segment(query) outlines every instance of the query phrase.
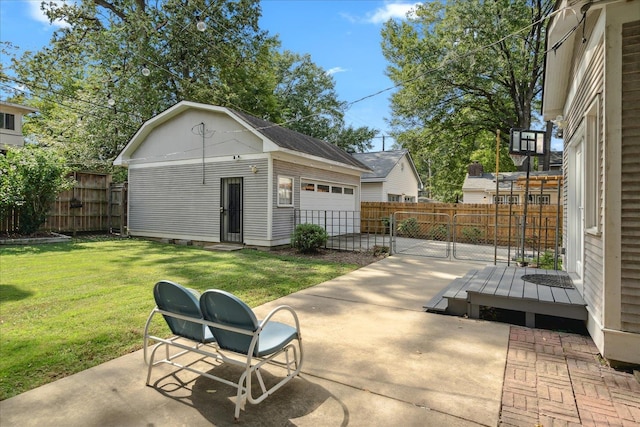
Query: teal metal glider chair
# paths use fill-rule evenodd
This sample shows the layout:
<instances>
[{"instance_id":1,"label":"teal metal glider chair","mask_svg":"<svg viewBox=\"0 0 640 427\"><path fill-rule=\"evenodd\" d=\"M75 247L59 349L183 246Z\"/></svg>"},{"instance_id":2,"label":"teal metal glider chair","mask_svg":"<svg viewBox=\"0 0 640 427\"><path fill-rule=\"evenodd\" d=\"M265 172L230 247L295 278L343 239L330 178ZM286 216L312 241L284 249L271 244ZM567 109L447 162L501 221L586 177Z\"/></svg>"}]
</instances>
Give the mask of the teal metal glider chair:
<instances>
[{"instance_id":1,"label":"teal metal glider chair","mask_svg":"<svg viewBox=\"0 0 640 427\"><path fill-rule=\"evenodd\" d=\"M261 402L300 373L303 360L303 352L298 317L291 307L284 305L275 308L262 321L258 321L252 310L242 301L230 293L220 290L209 290L204 292L200 298L200 308L220 349L219 353L223 361L243 368L243 372L235 383L219 378L214 378L237 388L235 415L236 421L246 402L256 404ZM275 384L268 387L264 383L260 369L266 365L276 365L287 373ZM271 320L279 312L289 313L294 326ZM252 396L252 382L255 377L259 384L261 392L258 396Z\"/></svg>"},{"instance_id":2,"label":"teal metal glider chair","mask_svg":"<svg viewBox=\"0 0 640 427\"><path fill-rule=\"evenodd\" d=\"M144 344L144 359L148 366L147 382L149 386L153 367L163 363L196 373L231 386L237 389L234 416L236 420L247 402L254 404L261 402L300 373L303 360L303 351L298 317L291 307L284 305L276 307L262 321L258 321L251 308L234 295L221 290L208 290L200 296L195 292L170 281L159 281L153 289L157 307L151 312L145 327ZM204 371L195 368L196 362L204 359L210 365L224 363L241 367L241 373L236 382L214 375L215 369ZM161 314L174 335L168 339L148 334L153 317L157 314ZM267 366L275 367L274 372L278 379L275 384L265 385L260 369ZM260 392L254 397L252 391L252 383L256 379ZM165 359L156 360L156 351L165 349ZM272 319L288 317L288 323L282 323ZM148 345L152 339L155 343L152 348ZM177 361L183 356L187 359L183 362ZM187 356L196 353L196 359Z\"/></svg>"}]
</instances>

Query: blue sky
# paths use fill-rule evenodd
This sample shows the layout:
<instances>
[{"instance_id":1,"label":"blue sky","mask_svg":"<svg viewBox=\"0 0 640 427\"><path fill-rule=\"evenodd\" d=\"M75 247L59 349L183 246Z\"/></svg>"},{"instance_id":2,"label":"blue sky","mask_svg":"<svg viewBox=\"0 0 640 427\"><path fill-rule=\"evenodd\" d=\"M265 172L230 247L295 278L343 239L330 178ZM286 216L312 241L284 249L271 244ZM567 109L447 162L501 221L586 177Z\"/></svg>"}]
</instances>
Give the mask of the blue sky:
<instances>
[{"instance_id":1,"label":"blue sky","mask_svg":"<svg viewBox=\"0 0 640 427\"><path fill-rule=\"evenodd\" d=\"M389 19L403 19L416 2L396 1L343 0L262 0L261 28L279 36L283 48L302 54L310 54L315 63L333 75L340 101L352 102L394 86L385 74L386 62L382 54L380 32L384 23ZM0 5L0 40L10 42L19 48L19 52L38 50L48 44L56 25L51 25L39 10L40 0L1 0ZM365 126L379 130L379 136L388 135L388 127L384 118L389 118L389 98L391 91L386 92L356 103L346 113L346 122L356 127ZM375 138L374 150L381 150L382 138ZM386 137L386 149L390 148L392 140Z\"/></svg>"}]
</instances>

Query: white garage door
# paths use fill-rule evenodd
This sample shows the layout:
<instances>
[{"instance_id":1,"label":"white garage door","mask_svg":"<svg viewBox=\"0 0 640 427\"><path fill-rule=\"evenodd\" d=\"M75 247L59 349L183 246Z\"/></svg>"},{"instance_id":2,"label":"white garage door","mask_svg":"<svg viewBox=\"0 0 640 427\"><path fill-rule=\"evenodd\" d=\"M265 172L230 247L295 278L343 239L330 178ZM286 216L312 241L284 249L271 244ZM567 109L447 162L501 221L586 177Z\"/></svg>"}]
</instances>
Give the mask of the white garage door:
<instances>
[{"instance_id":1,"label":"white garage door","mask_svg":"<svg viewBox=\"0 0 640 427\"><path fill-rule=\"evenodd\" d=\"M356 198L357 190L354 186L350 186L303 179L301 184L300 199L300 222L317 224L323 226L331 236L348 234L359 232L360 216Z\"/></svg>"}]
</instances>

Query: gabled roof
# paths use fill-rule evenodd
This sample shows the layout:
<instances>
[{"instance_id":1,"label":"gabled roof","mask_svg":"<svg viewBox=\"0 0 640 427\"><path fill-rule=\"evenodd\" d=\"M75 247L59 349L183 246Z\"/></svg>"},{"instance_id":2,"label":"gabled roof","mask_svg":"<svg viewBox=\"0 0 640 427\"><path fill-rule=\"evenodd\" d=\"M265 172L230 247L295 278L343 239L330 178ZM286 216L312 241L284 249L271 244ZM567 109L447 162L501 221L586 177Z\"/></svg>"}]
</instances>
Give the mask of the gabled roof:
<instances>
[{"instance_id":1,"label":"gabled roof","mask_svg":"<svg viewBox=\"0 0 640 427\"><path fill-rule=\"evenodd\" d=\"M8 108L12 109L19 110L24 114L34 113L39 111L38 109L24 105L16 104L4 101L0 101L0 110Z\"/></svg>"},{"instance_id":2,"label":"gabled roof","mask_svg":"<svg viewBox=\"0 0 640 427\"><path fill-rule=\"evenodd\" d=\"M187 101L181 101L168 109L145 122L138 130L114 161L114 165L127 165L130 157L155 127L190 109L196 109L227 114L250 132L267 142L272 147L271 151L280 151L306 155L325 162L337 163L362 172L366 172L370 170L367 166L358 161L345 151L338 147L325 141L308 136L242 112L223 107Z\"/></svg>"},{"instance_id":3,"label":"gabled roof","mask_svg":"<svg viewBox=\"0 0 640 427\"><path fill-rule=\"evenodd\" d=\"M282 148L307 154L350 165L358 168L369 169L366 165L355 159L348 153L344 150L330 143L283 127L243 112L235 110L231 110L248 123L257 131Z\"/></svg>"},{"instance_id":4,"label":"gabled roof","mask_svg":"<svg viewBox=\"0 0 640 427\"><path fill-rule=\"evenodd\" d=\"M495 180L495 173L483 173L482 176L470 176L467 174L462 187L462 191L490 191L495 192L496 185ZM508 172L500 173L500 181L499 186L500 190L509 190L511 186L511 182L514 182L514 189L518 189L516 182L520 179L526 178L526 172L519 171L515 172ZM530 171L530 181L540 177L562 177L562 171L555 171Z\"/></svg>"},{"instance_id":5,"label":"gabled roof","mask_svg":"<svg viewBox=\"0 0 640 427\"><path fill-rule=\"evenodd\" d=\"M370 168L372 172L364 174L361 178L362 182L375 182L384 181L393 169L405 155L418 181L420 189L422 186L422 182L411 157L408 150L404 149L400 150L396 150L376 152L366 153L355 153L351 155Z\"/></svg>"}]
</instances>

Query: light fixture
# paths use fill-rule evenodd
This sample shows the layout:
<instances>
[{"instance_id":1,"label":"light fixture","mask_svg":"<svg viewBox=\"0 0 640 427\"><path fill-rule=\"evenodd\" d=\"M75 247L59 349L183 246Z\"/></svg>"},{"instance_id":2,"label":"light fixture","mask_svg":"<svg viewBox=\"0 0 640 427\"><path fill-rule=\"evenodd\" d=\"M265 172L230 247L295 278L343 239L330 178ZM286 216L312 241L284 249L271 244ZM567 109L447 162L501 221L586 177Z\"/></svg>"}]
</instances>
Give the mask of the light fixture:
<instances>
[{"instance_id":1,"label":"light fixture","mask_svg":"<svg viewBox=\"0 0 640 427\"><path fill-rule=\"evenodd\" d=\"M144 65L141 71L142 75L146 77L148 77L150 75L150 71L148 67L145 65Z\"/></svg>"},{"instance_id":2,"label":"light fixture","mask_svg":"<svg viewBox=\"0 0 640 427\"><path fill-rule=\"evenodd\" d=\"M567 126L567 122L563 116L562 115L558 115L555 120L552 120L552 124L553 122L558 128L559 129L563 129Z\"/></svg>"},{"instance_id":3,"label":"light fixture","mask_svg":"<svg viewBox=\"0 0 640 427\"><path fill-rule=\"evenodd\" d=\"M198 30L198 31L203 32L206 30L207 26L203 19L201 19L200 15L197 15L196 18L197 22L196 26Z\"/></svg>"},{"instance_id":4,"label":"light fixture","mask_svg":"<svg viewBox=\"0 0 640 427\"><path fill-rule=\"evenodd\" d=\"M258 171L258 169L256 165L251 165L250 168L252 173L256 174Z\"/></svg>"}]
</instances>

